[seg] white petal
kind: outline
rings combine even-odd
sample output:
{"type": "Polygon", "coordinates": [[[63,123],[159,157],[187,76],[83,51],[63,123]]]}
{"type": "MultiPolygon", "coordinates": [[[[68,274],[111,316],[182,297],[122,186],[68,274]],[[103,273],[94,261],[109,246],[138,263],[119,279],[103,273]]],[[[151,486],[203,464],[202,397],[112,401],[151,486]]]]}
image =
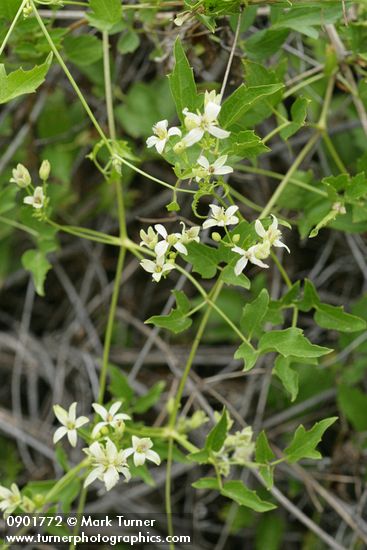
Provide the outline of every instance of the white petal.
{"type": "Polygon", "coordinates": [[[228,207],[226,211],[226,215],[228,218],[232,217],[234,213],[238,211],[238,206],[234,205],[228,207]]]}
{"type": "Polygon", "coordinates": [[[160,120],[162,121],[158,121],[153,127],[153,131],[159,130],[164,131],[167,129],[168,125],[168,120],[160,120]]]}
{"type": "Polygon", "coordinates": [[[32,205],[33,207],[34,203],[34,199],[33,196],[28,196],[23,199],[24,204],[32,205]]]}
{"type": "Polygon", "coordinates": [[[91,436],[94,439],[99,433],[100,429],[107,425],[107,422],[103,421],[96,424],[92,431],[91,436]]]}
{"type": "Polygon", "coordinates": [[[214,125],[210,125],[208,128],[208,132],[215,137],[219,139],[225,139],[229,137],[230,133],[230,132],[224,130],[214,125]]]}
{"type": "Polygon", "coordinates": [[[186,248],[182,243],[179,242],[175,244],[174,247],[176,250],[185,255],[189,254],[186,248]]]}
{"type": "Polygon", "coordinates": [[[89,453],[99,461],[104,460],[105,458],[105,453],[102,447],[98,442],[93,442],[89,447],[89,453]]]}
{"type": "Polygon", "coordinates": [[[205,156],[201,155],[197,160],[197,164],[198,164],[204,168],[204,169],[208,170],[210,166],[210,164],[208,160],[205,156]]]}
{"type": "Polygon", "coordinates": [[[158,283],[158,281],[159,283],[162,277],[162,272],[158,272],[160,273],[153,273],[152,276],[153,280],[158,283]]]}
{"type": "Polygon", "coordinates": [[[74,402],[70,405],[68,413],[69,419],[71,422],[75,422],[76,418],[76,410],[77,404],[78,403],[74,402]]]}
{"type": "Polygon", "coordinates": [[[106,453],[109,459],[113,461],[117,458],[118,452],[116,447],[114,443],[109,439],[107,439],[106,448],[106,453]]]}
{"type": "Polygon", "coordinates": [[[154,229],[159,233],[157,234],[161,235],[165,240],[167,236],[167,231],[163,225],[161,224],[155,224],[154,229]]]}
{"type": "Polygon", "coordinates": [[[73,430],[68,430],[67,436],[70,444],[72,447],[76,447],[77,443],[77,432],[74,428],[73,430]]]}
{"type": "Polygon", "coordinates": [[[246,266],[248,262],[248,258],[244,256],[238,260],[235,266],[235,268],[234,270],[236,275],[239,276],[246,266]]]}
{"type": "Polygon", "coordinates": [[[87,417],[83,416],[77,418],[75,423],[75,427],[78,428],[82,427],[84,425],[89,422],[89,419],[87,417]]]}
{"type": "Polygon", "coordinates": [[[116,414],[114,417],[115,420],[131,420],[131,417],[128,415],[124,413],[118,413],[120,414],[116,414]]]}
{"type": "Polygon", "coordinates": [[[182,135],[181,130],[177,127],[173,127],[168,130],[168,136],[172,136],[175,135],[180,136],[182,135]]]}
{"type": "Polygon", "coordinates": [[[220,105],[217,104],[211,101],[209,101],[206,106],[205,109],[205,115],[207,119],[211,122],[216,120],[219,114],[221,109],[220,105]]]}
{"type": "Polygon", "coordinates": [[[254,257],[250,257],[250,260],[253,264],[258,266],[262,268],[269,268],[269,266],[268,265],[264,263],[260,260],[253,256],[254,257]]]}
{"type": "Polygon", "coordinates": [[[257,219],[255,222],[255,230],[258,235],[263,238],[266,236],[266,231],[263,226],[260,220],[257,219]]]}
{"type": "Polygon", "coordinates": [[[116,469],[123,474],[127,482],[131,479],[131,475],[129,470],[128,467],[120,467],[116,469]]]}
{"type": "Polygon", "coordinates": [[[157,465],[159,465],[161,462],[160,456],[155,451],[151,450],[147,450],[146,453],[146,458],[157,465]]]}
{"type": "Polygon", "coordinates": [[[278,239],[279,240],[274,241],[273,246],[277,247],[281,247],[286,249],[288,252],[289,254],[290,252],[290,250],[288,246],[283,243],[283,242],[278,239]]]}
{"type": "Polygon", "coordinates": [[[214,204],[210,204],[209,206],[212,212],[214,218],[215,216],[216,218],[221,215],[222,211],[223,211],[222,207],[219,206],[214,204]]]}
{"type": "Polygon", "coordinates": [[[239,222],[239,218],[236,216],[232,216],[227,220],[227,224],[225,225],[234,225],[238,223],[239,222]]]}
{"type": "Polygon", "coordinates": [[[278,227],[278,221],[275,215],[271,214],[271,215],[273,219],[273,221],[270,227],[273,231],[276,231],[278,227]]]}
{"type": "Polygon", "coordinates": [[[56,417],[58,419],[61,424],[66,425],[68,422],[68,415],[66,411],[62,407],[58,405],[54,405],[53,410],[56,417]]]}
{"type": "Polygon", "coordinates": [[[108,416],[108,412],[106,408],[101,405],[97,403],[93,403],[92,406],[96,413],[105,421],[106,421],[108,416]]]}
{"type": "Polygon", "coordinates": [[[116,402],[110,407],[109,411],[109,415],[114,416],[121,407],[122,406],[122,402],[116,402]]]}
{"type": "Polygon", "coordinates": [[[156,266],[155,262],[152,261],[147,259],[143,259],[140,263],[141,267],[146,271],[149,273],[154,273],[156,268],[156,266]]]}
{"type": "Polygon", "coordinates": [[[133,458],[133,459],[135,466],[140,466],[144,464],[145,462],[146,457],[145,453],[143,453],[135,452],[133,458]]]}
{"type": "Polygon", "coordinates": [[[147,147],[150,148],[156,145],[156,144],[159,140],[157,136],[151,136],[147,138],[146,143],[147,147]]]}
{"type": "Polygon", "coordinates": [[[154,250],[156,254],[159,258],[163,257],[166,253],[169,247],[169,245],[167,241],[163,240],[164,241],[161,241],[156,245],[154,250]]]}
{"type": "Polygon", "coordinates": [[[218,168],[224,165],[228,157],[228,155],[225,155],[221,156],[217,159],[216,160],[213,164],[214,168],[218,168]]]}
{"type": "Polygon", "coordinates": [[[130,447],[131,448],[124,449],[122,452],[125,459],[125,460],[135,452],[134,448],[130,447]]]}
{"type": "Polygon", "coordinates": [[[89,474],[85,480],[84,485],[84,487],[87,487],[97,479],[100,479],[100,477],[103,472],[104,468],[102,467],[96,467],[98,468],[94,468],[89,474]]]}
{"type": "Polygon", "coordinates": [[[166,144],[167,139],[162,139],[158,140],[155,146],[158,153],[161,154],[162,154],[166,144]]]}
{"type": "Polygon", "coordinates": [[[66,435],[68,431],[66,427],[59,427],[55,432],[53,438],[53,443],[56,444],[60,439],[66,435]]]}
{"type": "Polygon", "coordinates": [[[207,229],[211,227],[217,226],[217,221],[215,219],[211,218],[205,221],[204,220],[203,226],[202,224],[203,229],[207,229]]]}
{"type": "Polygon", "coordinates": [[[247,252],[243,249],[237,246],[235,246],[230,250],[236,253],[241,255],[245,255],[246,253],[247,252]]]}
{"type": "Polygon", "coordinates": [[[204,130],[200,128],[195,128],[191,130],[190,130],[188,134],[182,140],[187,147],[189,147],[193,145],[201,140],[204,134],[204,130]]]}
{"type": "Polygon", "coordinates": [[[216,167],[214,173],[217,175],[221,175],[228,174],[233,172],[233,168],[225,165],[226,166],[216,167]]]}

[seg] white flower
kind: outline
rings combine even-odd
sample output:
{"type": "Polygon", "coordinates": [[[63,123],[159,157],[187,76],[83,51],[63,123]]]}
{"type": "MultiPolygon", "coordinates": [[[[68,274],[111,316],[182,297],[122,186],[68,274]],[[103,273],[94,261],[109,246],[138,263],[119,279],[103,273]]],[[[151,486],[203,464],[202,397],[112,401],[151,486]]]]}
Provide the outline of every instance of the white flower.
{"type": "Polygon", "coordinates": [[[186,127],[189,131],[182,141],[186,147],[189,147],[201,140],[206,132],[219,139],[226,139],[231,133],[218,127],[218,116],[222,107],[217,103],[209,100],[204,107],[204,114],[199,113],[197,114],[191,112],[190,113],[186,107],[183,111],[185,118],[184,122],[186,127]]]}
{"type": "Polygon", "coordinates": [[[126,460],[125,454],[123,450],[118,451],[116,446],[108,437],[104,448],[100,443],[95,442],[88,448],[84,450],[88,456],[92,459],[92,470],[87,477],[84,483],[84,487],[87,487],[97,479],[98,479],[104,482],[107,491],[111,490],[118,482],[120,473],[124,475],[127,481],[130,481],[131,475],[126,460]]]}
{"type": "Polygon", "coordinates": [[[158,236],[150,225],[146,233],[143,229],[140,232],[140,237],[141,239],[140,246],[145,246],[153,250],[158,242],[158,236]]]}
{"type": "Polygon", "coordinates": [[[155,135],[149,137],[146,141],[147,147],[150,148],[154,146],[159,154],[162,154],[168,139],[174,135],[181,136],[181,130],[177,127],[173,127],[168,130],[168,120],[161,120],[154,125],[152,129],[155,135]]]}
{"type": "Polygon", "coordinates": [[[29,172],[27,168],[23,165],[19,163],[16,168],[12,170],[12,176],[13,176],[10,180],[11,183],[16,183],[19,187],[24,188],[31,184],[31,177],[29,172]]]}
{"type": "Polygon", "coordinates": [[[150,438],[139,438],[135,436],[132,436],[132,446],[124,451],[124,454],[126,458],[133,454],[133,459],[135,466],[140,466],[144,464],[146,460],[151,461],[157,465],[160,465],[161,460],[157,452],[151,450],[153,444],[150,438]]]}
{"type": "Polygon", "coordinates": [[[225,163],[227,160],[227,155],[220,156],[217,160],[215,160],[213,164],[210,164],[208,160],[205,156],[201,155],[196,162],[203,168],[198,170],[198,174],[196,177],[196,181],[201,181],[199,180],[205,177],[210,177],[214,175],[221,175],[228,174],[233,172],[233,168],[229,166],[225,165],[225,163]]]}
{"type": "Polygon", "coordinates": [[[239,218],[233,214],[238,210],[238,206],[230,206],[229,208],[225,209],[222,207],[212,204],[208,205],[210,206],[212,217],[204,222],[202,227],[205,229],[216,226],[222,227],[230,225],[234,225],[239,222],[239,218]]]}
{"type": "Polygon", "coordinates": [[[116,402],[111,406],[109,410],[97,403],[93,403],[92,406],[95,411],[104,421],[97,423],[92,432],[92,438],[96,437],[102,427],[106,426],[110,426],[114,428],[122,421],[131,419],[131,417],[124,413],[120,413],[116,414],[119,409],[121,408],[122,404],[121,402],[116,402]]]}
{"type": "Polygon", "coordinates": [[[158,256],[155,261],[144,259],[139,263],[143,268],[143,269],[149,273],[152,273],[152,277],[155,282],[159,282],[164,275],[170,271],[175,268],[174,264],[166,262],[165,256],[158,256]]]}
{"type": "Polygon", "coordinates": [[[237,246],[233,247],[231,250],[242,256],[236,263],[234,271],[237,276],[243,271],[249,261],[254,264],[260,267],[264,268],[268,268],[269,266],[261,261],[269,256],[270,252],[270,245],[266,242],[255,245],[251,247],[247,250],[245,250],[237,246]]]}
{"type": "Polygon", "coordinates": [[[53,409],[55,415],[59,421],[62,425],[62,427],[59,427],[56,431],[53,438],[53,442],[56,443],[63,437],[67,435],[69,441],[71,446],[75,447],[77,443],[77,429],[89,422],[88,418],[84,416],[76,418],[76,411],[77,403],[75,402],[70,405],[68,412],[59,405],[54,405],[53,409]]]}
{"type": "Polygon", "coordinates": [[[272,223],[266,231],[260,220],[255,220],[255,230],[258,235],[265,240],[268,240],[271,246],[279,247],[283,247],[290,253],[289,249],[280,239],[282,235],[281,231],[278,228],[278,221],[276,217],[272,215],[273,219],[272,223]]]}
{"type": "Polygon", "coordinates": [[[180,242],[181,234],[177,233],[171,234],[169,236],[165,228],[162,224],[157,224],[154,226],[157,233],[163,238],[155,247],[155,252],[158,257],[163,256],[167,251],[170,246],[171,246],[183,254],[187,254],[187,250],[185,246],[180,242]]]}
{"type": "Polygon", "coordinates": [[[186,229],[185,223],[182,221],[180,222],[183,227],[181,235],[181,239],[180,239],[182,244],[187,244],[194,241],[196,242],[200,242],[199,233],[202,227],[198,226],[193,226],[188,229],[186,229]]]}
{"type": "Polygon", "coordinates": [[[20,493],[19,489],[16,484],[13,483],[10,489],[0,485],[0,510],[4,512],[5,516],[11,514],[15,509],[21,505],[22,501],[22,497],[20,493]]]}
{"type": "Polygon", "coordinates": [[[210,91],[212,92],[205,91],[204,100],[204,106],[205,106],[210,102],[220,105],[221,101],[221,93],[217,94],[215,90],[210,91]]]}
{"type": "Polygon", "coordinates": [[[39,186],[37,186],[34,191],[34,194],[30,196],[25,197],[23,201],[24,203],[32,206],[37,209],[41,209],[44,205],[45,198],[43,190],[43,188],[39,186]]]}

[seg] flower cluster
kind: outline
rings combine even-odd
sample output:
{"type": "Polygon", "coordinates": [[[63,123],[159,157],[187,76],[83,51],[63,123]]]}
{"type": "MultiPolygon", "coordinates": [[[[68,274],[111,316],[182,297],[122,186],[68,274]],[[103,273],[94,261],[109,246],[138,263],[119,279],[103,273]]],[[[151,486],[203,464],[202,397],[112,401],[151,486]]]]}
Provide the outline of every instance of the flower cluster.
{"type": "Polygon", "coordinates": [[[247,465],[250,461],[255,448],[255,444],[252,440],[253,436],[253,431],[251,425],[239,431],[235,432],[235,434],[227,436],[221,449],[216,453],[215,462],[219,472],[225,476],[229,476],[231,465],[247,465]]]}
{"type": "MultiPolygon", "coordinates": [[[[88,447],[83,449],[89,459],[88,469],[91,469],[84,482],[85,488],[96,480],[103,481],[108,492],[119,480],[121,473],[127,482],[131,479],[131,475],[127,459],[132,455],[135,466],[143,466],[147,460],[159,465],[161,460],[158,454],[152,450],[153,444],[151,438],[132,436],[131,445],[125,448],[119,448],[119,441],[124,433],[126,420],[131,420],[130,416],[125,413],[119,412],[123,402],[116,402],[108,409],[97,403],[92,404],[94,411],[102,419],[95,424],[88,438],[94,440],[88,447]]],[[[54,444],[66,435],[73,448],[77,445],[78,430],[89,422],[88,418],[84,416],[76,417],[77,402],[73,402],[67,411],[58,405],[54,405],[54,414],[62,425],[57,429],[54,435],[54,444]]]]}
{"type": "Polygon", "coordinates": [[[18,507],[22,510],[27,513],[31,513],[35,510],[35,506],[31,499],[26,496],[22,495],[17,485],[13,483],[10,488],[10,489],[0,485],[0,509],[4,514],[4,516],[11,515],[18,507]]]}
{"type": "Polygon", "coordinates": [[[154,229],[150,226],[147,231],[141,230],[140,235],[141,241],[139,246],[146,247],[152,251],[155,256],[155,260],[143,259],[140,263],[144,270],[152,274],[152,278],[157,283],[175,267],[175,258],[178,252],[187,256],[187,249],[185,245],[194,241],[199,242],[199,235],[200,227],[196,226],[186,229],[185,223],[181,221],[182,227],[181,233],[175,233],[169,234],[162,224],[155,224],[154,229]]]}
{"type": "Polygon", "coordinates": [[[29,190],[30,194],[23,199],[23,203],[31,206],[38,211],[47,206],[47,200],[45,190],[48,179],[50,175],[51,167],[49,160],[44,160],[41,165],[39,171],[39,176],[43,183],[43,185],[33,186],[31,176],[28,169],[23,164],[19,163],[12,171],[12,177],[10,180],[11,183],[15,183],[18,187],[29,190]]]}
{"type": "Polygon", "coordinates": [[[267,230],[264,227],[260,220],[256,220],[255,225],[255,230],[258,236],[261,237],[262,241],[252,246],[246,250],[237,246],[232,247],[232,251],[240,255],[241,257],[236,264],[235,269],[235,274],[238,276],[244,269],[249,261],[258,266],[264,268],[270,267],[261,260],[263,260],[269,257],[272,246],[277,247],[283,247],[290,253],[289,248],[280,240],[282,235],[281,231],[278,228],[278,219],[272,214],[273,221],[267,230]]]}

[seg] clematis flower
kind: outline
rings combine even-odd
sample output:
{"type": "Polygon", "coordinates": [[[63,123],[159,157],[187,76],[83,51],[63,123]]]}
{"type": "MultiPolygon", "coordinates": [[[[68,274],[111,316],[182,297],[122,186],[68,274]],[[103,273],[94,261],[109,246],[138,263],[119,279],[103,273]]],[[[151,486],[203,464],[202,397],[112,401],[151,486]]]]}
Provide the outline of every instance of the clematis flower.
{"type": "Polygon", "coordinates": [[[283,247],[290,253],[289,248],[280,240],[282,235],[281,231],[278,228],[278,221],[276,217],[272,214],[273,222],[266,231],[260,220],[256,220],[255,225],[255,230],[258,235],[265,240],[268,240],[271,246],[279,247],[283,247]]]}
{"type": "Polygon", "coordinates": [[[181,140],[186,147],[189,147],[200,141],[206,132],[219,139],[226,139],[231,133],[218,127],[218,118],[221,108],[219,104],[213,101],[207,101],[204,107],[204,112],[202,115],[199,111],[197,114],[191,112],[190,113],[186,107],[183,111],[185,118],[184,122],[186,127],[189,131],[187,135],[181,140]]]}
{"type": "Polygon", "coordinates": [[[186,247],[180,242],[181,238],[181,234],[177,233],[172,234],[168,234],[166,228],[161,224],[156,224],[154,227],[157,232],[162,238],[155,247],[155,252],[158,257],[164,255],[167,251],[170,246],[174,248],[179,252],[186,255],[187,251],[186,247]]]}
{"type": "Polygon", "coordinates": [[[148,460],[158,465],[160,464],[161,460],[159,456],[155,451],[151,450],[153,444],[150,438],[139,438],[135,436],[132,436],[132,447],[129,448],[123,451],[126,458],[133,454],[133,459],[135,466],[140,466],[144,464],[146,460],[148,460]]]}
{"type": "Polygon", "coordinates": [[[155,261],[144,259],[139,263],[143,268],[147,272],[152,274],[152,277],[155,282],[159,282],[163,276],[164,276],[170,271],[175,268],[174,264],[167,262],[164,256],[158,256],[155,261]]]}
{"type": "Polygon", "coordinates": [[[23,201],[26,204],[33,206],[33,208],[40,209],[44,206],[45,198],[44,191],[43,193],[43,188],[39,186],[37,186],[34,191],[33,195],[25,197],[23,201]]]}
{"type": "Polygon", "coordinates": [[[54,405],[53,409],[55,415],[59,421],[63,425],[56,430],[53,438],[53,442],[56,443],[63,437],[67,435],[69,442],[71,446],[75,447],[77,443],[77,429],[89,422],[88,418],[84,416],[76,418],[76,411],[77,403],[75,402],[70,405],[68,412],[59,405],[54,405]]]}
{"type": "Polygon", "coordinates": [[[199,233],[201,229],[200,226],[193,226],[188,229],[187,230],[185,224],[182,220],[181,222],[180,222],[183,228],[182,227],[182,232],[180,238],[182,244],[187,244],[194,241],[196,242],[200,242],[199,233]]]}
{"type": "Polygon", "coordinates": [[[207,91],[205,91],[204,98],[204,106],[205,106],[210,102],[220,105],[221,101],[221,93],[217,94],[215,90],[213,90],[209,92],[207,91]]]}
{"type": "Polygon", "coordinates": [[[233,172],[233,168],[229,166],[225,165],[225,163],[227,160],[227,155],[220,156],[217,160],[215,160],[213,164],[210,164],[208,160],[205,156],[201,155],[196,162],[202,167],[198,170],[198,174],[196,177],[196,181],[201,181],[199,180],[206,177],[210,177],[214,175],[223,175],[228,174],[233,172]]]}
{"type": "Polygon", "coordinates": [[[28,170],[23,164],[19,163],[16,167],[16,168],[12,170],[12,177],[10,180],[11,183],[16,183],[19,187],[24,188],[31,184],[31,178],[30,174],[28,170]]]}
{"type": "Polygon", "coordinates": [[[154,146],[159,154],[162,154],[169,138],[174,135],[181,136],[181,130],[177,127],[173,127],[168,130],[168,120],[161,120],[155,124],[152,128],[154,135],[149,137],[146,141],[147,147],[150,148],[154,146]]]}
{"type": "Polygon", "coordinates": [[[268,257],[270,253],[270,247],[269,243],[265,242],[252,246],[247,251],[235,245],[231,250],[242,256],[236,263],[234,271],[237,276],[244,270],[247,265],[249,261],[255,265],[264,268],[270,267],[261,260],[268,257]]]}
{"type": "Polygon", "coordinates": [[[140,232],[140,237],[141,239],[140,246],[145,246],[152,250],[154,250],[154,249],[158,242],[158,236],[150,225],[146,233],[143,229],[140,232]]]}
{"type": "Polygon", "coordinates": [[[0,510],[4,512],[5,515],[10,515],[17,508],[21,505],[22,501],[22,497],[18,487],[14,482],[9,489],[3,486],[0,486],[0,510]]]}
{"type": "Polygon", "coordinates": [[[92,434],[92,438],[95,438],[99,432],[102,427],[106,426],[110,426],[113,428],[117,427],[121,421],[130,420],[131,418],[130,416],[124,413],[116,413],[122,407],[122,402],[116,402],[111,406],[109,410],[97,403],[93,403],[92,406],[95,411],[103,420],[102,422],[98,422],[93,429],[92,434]]]}
{"type": "Polygon", "coordinates": [[[119,482],[119,474],[123,474],[127,482],[132,478],[127,464],[125,455],[123,450],[119,451],[113,442],[108,437],[104,448],[99,442],[94,442],[86,449],[83,450],[92,460],[92,470],[85,480],[84,487],[87,487],[97,479],[105,483],[106,490],[109,491],[119,482]]]}
{"type": "Polygon", "coordinates": [[[202,227],[205,229],[216,226],[221,227],[238,224],[239,218],[233,214],[238,211],[238,206],[231,206],[226,209],[222,207],[212,204],[210,204],[211,213],[212,217],[208,219],[204,222],[202,227]]]}

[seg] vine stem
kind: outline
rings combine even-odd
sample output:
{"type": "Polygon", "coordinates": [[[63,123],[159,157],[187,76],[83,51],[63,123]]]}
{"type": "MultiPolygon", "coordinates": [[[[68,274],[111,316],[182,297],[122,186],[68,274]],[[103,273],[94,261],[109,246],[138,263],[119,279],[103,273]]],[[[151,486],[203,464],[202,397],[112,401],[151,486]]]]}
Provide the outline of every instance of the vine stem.
{"type": "MultiPolygon", "coordinates": [[[[166,477],[165,492],[166,510],[168,530],[168,534],[172,537],[174,533],[173,529],[172,514],[171,489],[172,485],[171,480],[173,454],[174,430],[181,401],[186,382],[193,364],[196,353],[208,322],[212,307],[222,288],[223,283],[218,280],[211,291],[211,300],[202,318],[192,345],[178,389],[175,398],[171,414],[170,415],[168,427],[171,434],[169,437],[168,446],[166,477]]],[[[174,550],[174,543],[170,543],[170,550],[174,550]]]]}
{"type": "Polygon", "coordinates": [[[27,0],[23,0],[11,24],[1,45],[0,50],[0,56],[1,56],[13,31],[26,3],[27,0]]]}

